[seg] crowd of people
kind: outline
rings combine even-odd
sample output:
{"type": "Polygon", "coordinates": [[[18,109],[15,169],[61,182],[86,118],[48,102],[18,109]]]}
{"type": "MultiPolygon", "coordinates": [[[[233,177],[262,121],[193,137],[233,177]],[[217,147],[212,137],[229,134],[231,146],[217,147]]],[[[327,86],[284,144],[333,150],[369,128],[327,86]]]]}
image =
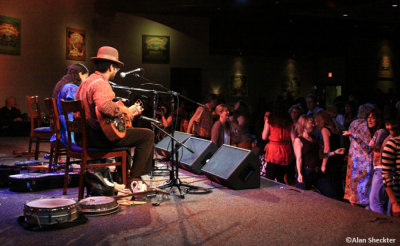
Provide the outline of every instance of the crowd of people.
{"type": "Polygon", "coordinates": [[[310,94],[303,100],[299,100],[290,105],[278,100],[264,110],[263,125],[250,119],[250,112],[247,103],[240,100],[234,105],[232,113],[223,100],[214,95],[209,95],[205,102],[205,107],[198,107],[190,120],[189,127],[186,131],[198,137],[209,139],[218,146],[226,144],[248,149],[259,155],[261,164],[260,169],[261,176],[303,189],[310,189],[318,192],[328,197],[366,208],[378,213],[399,216],[400,188],[400,129],[399,112],[394,104],[359,103],[350,96],[348,100],[338,97],[334,104],[330,105],[325,108],[318,104],[317,96],[310,94]]]}

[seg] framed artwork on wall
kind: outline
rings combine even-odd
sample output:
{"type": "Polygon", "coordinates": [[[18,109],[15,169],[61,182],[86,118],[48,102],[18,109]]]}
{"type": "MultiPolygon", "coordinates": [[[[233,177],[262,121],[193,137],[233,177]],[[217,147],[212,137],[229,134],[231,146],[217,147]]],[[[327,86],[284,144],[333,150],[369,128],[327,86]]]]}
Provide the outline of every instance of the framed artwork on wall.
{"type": "Polygon", "coordinates": [[[232,74],[230,78],[230,88],[231,96],[240,97],[244,97],[248,96],[248,86],[247,77],[246,75],[238,74],[232,74]]]}
{"type": "Polygon", "coordinates": [[[142,62],[145,63],[154,63],[167,64],[169,63],[170,41],[170,37],[168,36],[146,35],[142,35],[142,62]]]}
{"type": "Polygon", "coordinates": [[[84,30],[81,30],[67,27],[66,32],[66,59],[69,60],[75,60],[84,61],[86,58],[86,35],[84,30]]]}
{"type": "Polygon", "coordinates": [[[21,20],[17,18],[5,16],[0,16],[0,53],[2,54],[15,55],[20,55],[21,53],[21,20]]]}

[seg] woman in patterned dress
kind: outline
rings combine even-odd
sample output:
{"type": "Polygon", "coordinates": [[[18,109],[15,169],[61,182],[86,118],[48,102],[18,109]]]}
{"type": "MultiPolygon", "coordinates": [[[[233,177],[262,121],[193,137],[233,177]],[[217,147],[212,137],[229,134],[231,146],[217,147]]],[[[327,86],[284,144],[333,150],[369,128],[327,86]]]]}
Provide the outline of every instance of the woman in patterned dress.
{"type": "Polygon", "coordinates": [[[373,135],[368,128],[367,118],[374,107],[372,104],[364,104],[359,107],[358,118],[351,123],[348,130],[343,132],[343,136],[349,136],[350,140],[350,144],[348,156],[347,170],[344,199],[348,200],[353,205],[367,206],[369,203],[369,196],[372,177],[372,168],[373,154],[368,147],[373,135]]]}

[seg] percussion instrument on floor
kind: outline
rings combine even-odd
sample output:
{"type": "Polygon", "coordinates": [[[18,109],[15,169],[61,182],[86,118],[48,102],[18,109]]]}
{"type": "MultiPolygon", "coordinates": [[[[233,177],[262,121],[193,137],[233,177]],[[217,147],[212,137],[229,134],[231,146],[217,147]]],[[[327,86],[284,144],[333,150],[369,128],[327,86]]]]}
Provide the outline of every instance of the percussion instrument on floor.
{"type": "Polygon", "coordinates": [[[119,205],[116,200],[112,197],[104,196],[93,196],[80,200],[79,203],[79,208],[81,212],[88,216],[94,216],[107,215],[115,213],[119,211],[119,205]]]}
{"type": "Polygon", "coordinates": [[[79,217],[79,213],[77,203],[75,200],[64,198],[39,198],[27,202],[24,206],[24,212],[25,222],[31,225],[38,225],[39,227],[51,225],[61,224],[75,221],[79,217]]]}

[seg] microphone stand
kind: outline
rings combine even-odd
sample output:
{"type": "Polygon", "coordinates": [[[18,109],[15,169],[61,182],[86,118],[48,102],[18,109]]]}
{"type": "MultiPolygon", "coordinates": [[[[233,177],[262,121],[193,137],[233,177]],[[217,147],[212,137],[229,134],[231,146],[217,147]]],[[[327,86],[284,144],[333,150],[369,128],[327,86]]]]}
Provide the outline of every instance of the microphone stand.
{"type": "MultiPolygon", "coordinates": [[[[179,169],[178,165],[179,159],[178,149],[181,145],[190,151],[190,152],[194,153],[194,151],[175,138],[170,134],[152,122],[151,121],[152,126],[157,128],[165,134],[171,138],[171,161],[170,180],[165,184],[158,187],[162,189],[170,187],[172,189],[174,186],[178,188],[179,192],[179,197],[183,199],[184,197],[181,187],[186,187],[185,192],[188,194],[206,194],[211,192],[211,189],[205,188],[200,187],[182,183],[179,178],[179,169]],[[195,192],[191,191],[195,190],[195,192]]],[[[181,97],[200,106],[204,106],[205,105],[196,102],[186,97],[185,97],[174,91],[170,91],[160,84],[154,83],[145,83],[144,85],[154,85],[159,86],[166,90],[166,92],[136,88],[129,87],[116,85],[112,85],[113,88],[124,89],[124,90],[146,92],[170,94],[171,95],[172,109],[172,117],[174,117],[174,97],[176,96],[177,98],[181,97]]],[[[175,129],[174,120],[172,120],[172,124],[171,129],[175,129]]],[[[146,80],[151,81],[142,76],[140,77],[146,80]]]]}
{"type": "MultiPolygon", "coordinates": [[[[167,170],[166,169],[160,168],[158,168],[155,164],[156,159],[155,159],[153,154],[152,162],[152,166],[150,174],[150,178],[152,178],[154,176],[161,176],[164,174],[156,174],[157,170],[158,171],[162,172],[167,170]]],[[[157,104],[158,100],[158,96],[159,92],[155,90],[151,91],[153,92],[153,119],[157,118],[156,117],[157,104]]],[[[161,128],[157,126],[157,125],[152,122],[151,123],[153,132],[155,133],[156,132],[156,128],[159,129],[161,128]]],[[[155,152],[154,149],[155,148],[153,145],[153,153],[155,152]]],[[[162,123],[162,118],[161,121],[162,123]]]]}
{"type": "MultiPolygon", "coordinates": [[[[151,124],[156,127],[164,133],[171,138],[171,161],[170,180],[165,184],[158,187],[158,188],[162,189],[170,187],[172,189],[174,186],[178,188],[179,192],[179,197],[183,199],[184,195],[182,192],[181,187],[186,187],[185,193],[196,194],[206,194],[211,192],[213,190],[206,188],[204,188],[187,184],[183,184],[179,178],[179,156],[178,149],[181,145],[190,151],[190,152],[194,153],[194,151],[176,139],[170,134],[153,123],[151,124]],[[196,190],[196,192],[192,192],[192,190],[196,190]]],[[[171,94],[171,107],[172,117],[174,117],[174,103],[175,105],[174,99],[175,95],[177,98],[181,97],[200,106],[205,106],[192,100],[174,91],[170,91],[161,84],[154,83],[145,83],[140,85],[152,85],[159,86],[168,91],[163,93],[171,94]]],[[[175,122],[173,118],[171,129],[175,129],[174,122],[175,122]]],[[[142,76],[143,79],[150,81],[150,80],[142,76]]]]}
{"type": "Polygon", "coordinates": [[[210,193],[212,189],[204,188],[200,187],[182,183],[179,177],[179,170],[178,165],[179,155],[178,151],[181,146],[185,148],[192,153],[194,153],[194,150],[184,144],[175,138],[170,134],[163,129],[156,125],[155,123],[151,122],[152,125],[157,128],[165,134],[171,138],[172,145],[171,148],[171,154],[172,158],[170,174],[170,180],[165,184],[159,186],[156,188],[162,189],[170,187],[172,190],[172,187],[177,187],[179,191],[178,197],[184,199],[184,194],[182,191],[181,187],[185,187],[185,193],[196,194],[203,194],[210,193]],[[197,190],[197,192],[189,192],[192,190],[197,190]],[[174,145],[173,141],[177,142],[174,145]]]}

